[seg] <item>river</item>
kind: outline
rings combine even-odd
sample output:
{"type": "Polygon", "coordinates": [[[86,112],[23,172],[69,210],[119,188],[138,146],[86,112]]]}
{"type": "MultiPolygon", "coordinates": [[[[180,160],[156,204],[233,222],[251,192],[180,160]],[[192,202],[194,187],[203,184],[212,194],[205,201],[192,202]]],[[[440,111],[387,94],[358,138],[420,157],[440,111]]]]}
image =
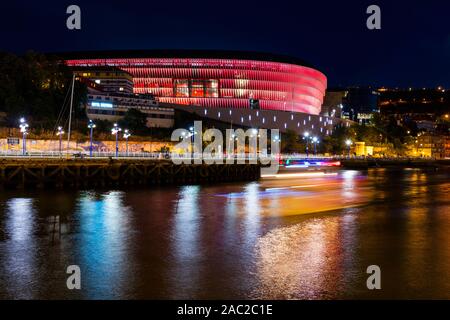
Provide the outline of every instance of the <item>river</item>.
{"type": "Polygon", "coordinates": [[[0,298],[19,299],[323,299],[385,299],[450,298],[450,173],[440,171],[372,169],[368,171],[344,170],[326,173],[296,173],[266,178],[257,182],[225,184],[210,186],[186,186],[127,190],[45,191],[6,190],[0,193],[0,298]],[[366,285],[368,265],[378,265],[381,270],[381,290],[368,290],[366,285]],[[81,272],[81,290],[69,290],[66,285],[68,265],[79,265],[81,272]]]}

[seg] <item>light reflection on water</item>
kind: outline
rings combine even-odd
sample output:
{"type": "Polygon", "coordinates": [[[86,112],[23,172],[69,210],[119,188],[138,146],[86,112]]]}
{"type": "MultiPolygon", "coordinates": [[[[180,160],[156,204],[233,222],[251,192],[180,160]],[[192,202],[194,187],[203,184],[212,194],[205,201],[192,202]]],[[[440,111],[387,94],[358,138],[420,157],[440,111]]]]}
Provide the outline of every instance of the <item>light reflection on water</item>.
{"type": "Polygon", "coordinates": [[[0,298],[193,298],[329,299],[334,298],[450,298],[450,199],[449,173],[413,170],[395,171],[375,169],[368,172],[343,171],[336,175],[313,175],[305,177],[277,177],[249,183],[208,186],[189,186],[128,191],[30,192],[11,191],[0,194],[0,298]],[[373,292],[365,289],[366,269],[369,264],[381,265],[383,291],[373,292]],[[66,267],[72,264],[80,265],[82,272],[82,291],[66,290],[66,267]],[[61,222],[61,238],[54,241],[53,222],[57,214],[61,222]]]}

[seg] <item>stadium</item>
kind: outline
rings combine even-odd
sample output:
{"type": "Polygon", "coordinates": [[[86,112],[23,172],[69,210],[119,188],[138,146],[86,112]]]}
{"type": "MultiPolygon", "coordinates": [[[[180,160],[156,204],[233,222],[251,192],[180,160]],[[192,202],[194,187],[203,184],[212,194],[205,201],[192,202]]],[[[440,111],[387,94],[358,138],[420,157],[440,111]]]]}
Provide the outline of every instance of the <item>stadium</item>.
{"type": "Polygon", "coordinates": [[[66,55],[66,65],[73,67],[114,67],[119,68],[131,74],[133,78],[134,93],[144,93],[153,94],[160,102],[195,106],[225,108],[252,108],[250,101],[256,102],[256,108],[263,110],[272,110],[307,113],[313,115],[319,115],[328,80],[325,75],[302,61],[289,57],[262,53],[217,51],[154,50],[146,51],[82,52],[66,55]]]}

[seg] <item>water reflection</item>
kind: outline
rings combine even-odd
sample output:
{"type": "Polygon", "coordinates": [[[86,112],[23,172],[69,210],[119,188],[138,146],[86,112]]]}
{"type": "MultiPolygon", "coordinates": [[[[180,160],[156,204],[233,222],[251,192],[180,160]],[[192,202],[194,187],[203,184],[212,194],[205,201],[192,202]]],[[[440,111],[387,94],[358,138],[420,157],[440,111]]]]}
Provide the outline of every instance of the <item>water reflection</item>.
{"type": "Polygon", "coordinates": [[[214,186],[191,186],[121,191],[43,192],[27,193],[7,192],[0,194],[0,298],[155,298],[208,299],[259,298],[263,299],[400,298],[450,298],[450,196],[449,173],[414,170],[395,171],[383,169],[366,171],[343,171],[330,175],[321,174],[278,176],[251,183],[226,184],[214,186]],[[375,292],[365,289],[366,269],[372,263],[382,268],[382,291],[375,292]],[[80,265],[82,272],[82,291],[68,291],[65,284],[67,278],[66,269],[69,264],[80,265]],[[61,217],[62,235],[52,242],[52,222],[55,216],[61,217]]]}
{"type": "Polygon", "coordinates": [[[89,193],[81,193],[80,199],[75,217],[78,225],[77,233],[81,236],[75,241],[74,246],[77,253],[73,258],[72,264],[81,265],[83,277],[83,285],[87,288],[83,292],[85,298],[118,298],[131,275],[128,269],[130,267],[128,257],[130,236],[130,213],[123,204],[123,192],[114,191],[103,194],[89,193]]]}
{"type": "MultiPolygon", "coordinates": [[[[343,267],[342,262],[346,259],[342,256],[345,248],[341,248],[338,236],[339,232],[338,217],[322,219],[313,219],[307,223],[276,229],[270,232],[260,239],[257,244],[258,258],[257,264],[258,268],[257,273],[260,283],[254,294],[254,298],[265,299],[320,299],[327,298],[329,293],[334,295],[339,285],[343,267]]],[[[346,243],[351,246],[355,244],[346,243]]]]}
{"type": "Polygon", "coordinates": [[[201,252],[199,247],[200,229],[201,220],[198,203],[200,190],[200,186],[186,186],[181,188],[178,199],[175,205],[175,211],[173,227],[173,258],[174,260],[172,274],[175,276],[172,282],[173,287],[172,292],[177,295],[184,296],[193,296],[198,289],[197,285],[201,270],[201,266],[200,262],[201,256],[201,252]]]}
{"type": "Polygon", "coordinates": [[[5,289],[9,295],[13,295],[21,299],[32,299],[35,295],[36,283],[39,277],[37,270],[36,260],[37,250],[36,245],[33,240],[35,230],[36,218],[36,214],[33,205],[33,199],[25,198],[15,198],[7,201],[5,206],[6,214],[4,226],[5,240],[1,245],[1,260],[2,270],[7,271],[4,275],[2,271],[1,283],[8,283],[5,289]]]}

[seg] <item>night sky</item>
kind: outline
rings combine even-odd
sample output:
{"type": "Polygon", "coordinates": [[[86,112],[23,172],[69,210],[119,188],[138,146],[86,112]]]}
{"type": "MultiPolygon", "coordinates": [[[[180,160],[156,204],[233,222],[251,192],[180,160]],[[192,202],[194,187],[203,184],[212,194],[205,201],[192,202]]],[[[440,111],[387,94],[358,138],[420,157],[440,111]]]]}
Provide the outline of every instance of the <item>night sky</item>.
{"type": "Polygon", "coordinates": [[[0,49],[21,54],[30,49],[42,52],[54,52],[88,50],[139,49],[215,49],[260,51],[294,56],[309,62],[328,76],[330,86],[365,85],[400,87],[434,87],[441,85],[450,89],[450,0],[409,1],[324,1],[276,0],[270,1],[226,0],[196,0],[188,1],[166,0],[128,1],[123,0],[95,1],[50,1],[46,0],[32,1],[2,1],[0,16],[0,49]],[[80,5],[82,13],[82,31],[69,31],[66,27],[66,7],[71,4],[80,5]],[[381,6],[382,20],[382,29],[373,31],[366,28],[366,9],[371,3],[381,6]]]}

